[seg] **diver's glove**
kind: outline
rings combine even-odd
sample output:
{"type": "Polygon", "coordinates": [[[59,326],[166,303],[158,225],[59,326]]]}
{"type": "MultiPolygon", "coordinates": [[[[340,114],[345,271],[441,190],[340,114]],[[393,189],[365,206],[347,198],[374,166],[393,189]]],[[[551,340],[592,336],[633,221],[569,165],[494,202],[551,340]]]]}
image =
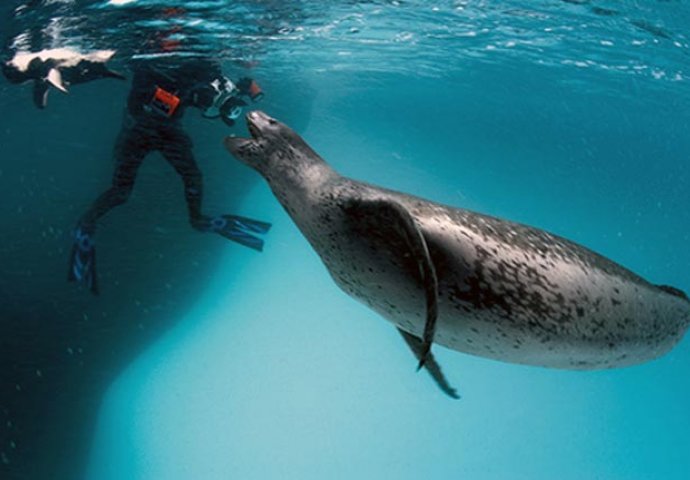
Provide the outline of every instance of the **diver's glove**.
{"type": "Polygon", "coordinates": [[[92,234],[88,233],[82,226],[75,231],[74,240],[70,256],[70,262],[68,276],[68,281],[84,284],[95,295],[99,295],[96,271],[96,262],[95,245],[93,241],[92,234]]]}

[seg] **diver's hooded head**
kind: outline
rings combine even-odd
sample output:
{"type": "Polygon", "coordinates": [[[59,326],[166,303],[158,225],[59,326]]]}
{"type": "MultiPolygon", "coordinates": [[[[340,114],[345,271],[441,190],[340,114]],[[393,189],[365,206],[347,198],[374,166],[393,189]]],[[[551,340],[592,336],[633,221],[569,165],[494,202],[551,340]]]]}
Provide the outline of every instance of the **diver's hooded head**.
{"type": "Polygon", "coordinates": [[[244,163],[258,171],[267,178],[273,174],[286,173],[298,174],[305,171],[311,166],[317,164],[325,164],[322,160],[297,133],[284,124],[272,118],[260,111],[251,111],[246,116],[247,126],[252,138],[226,137],[224,143],[229,152],[244,163]]]}

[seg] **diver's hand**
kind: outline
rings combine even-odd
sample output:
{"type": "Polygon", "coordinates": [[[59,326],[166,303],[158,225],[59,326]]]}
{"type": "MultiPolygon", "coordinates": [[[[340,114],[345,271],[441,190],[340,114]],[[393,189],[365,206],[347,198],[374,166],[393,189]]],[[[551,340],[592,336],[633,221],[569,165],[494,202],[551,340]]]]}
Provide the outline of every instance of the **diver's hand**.
{"type": "Polygon", "coordinates": [[[263,92],[261,88],[257,82],[253,79],[248,77],[243,77],[235,84],[241,94],[248,97],[254,102],[260,100],[263,96],[263,92]]]}

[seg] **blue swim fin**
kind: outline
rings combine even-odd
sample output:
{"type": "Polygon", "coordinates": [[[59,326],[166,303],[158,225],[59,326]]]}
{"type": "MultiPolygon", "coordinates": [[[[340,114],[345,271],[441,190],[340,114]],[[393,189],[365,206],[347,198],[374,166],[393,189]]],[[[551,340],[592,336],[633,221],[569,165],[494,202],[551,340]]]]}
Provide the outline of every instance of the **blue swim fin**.
{"type": "Polygon", "coordinates": [[[272,224],[248,218],[234,215],[222,215],[211,219],[211,230],[231,240],[258,251],[263,251],[264,240],[253,234],[259,235],[267,233],[272,224]]]}
{"type": "Polygon", "coordinates": [[[81,283],[88,287],[91,292],[95,295],[99,294],[96,271],[96,261],[95,246],[91,235],[78,228],[75,232],[75,237],[70,256],[70,262],[68,276],[68,281],[72,282],[81,283]]]}

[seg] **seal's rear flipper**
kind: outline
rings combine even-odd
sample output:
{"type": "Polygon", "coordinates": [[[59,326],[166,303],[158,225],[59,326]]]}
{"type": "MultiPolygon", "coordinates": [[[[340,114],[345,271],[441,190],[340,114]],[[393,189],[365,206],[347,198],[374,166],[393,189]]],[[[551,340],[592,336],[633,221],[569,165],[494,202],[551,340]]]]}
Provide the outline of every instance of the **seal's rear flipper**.
{"type": "Polygon", "coordinates": [[[374,248],[390,250],[403,264],[408,257],[414,261],[414,267],[425,292],[426,300],[426,319],[420,352],[418,369],[422,368],[429,357],[438,315],[438,282],[434,266],[431,259],[426,241],[422,233],[411,214],[401,204],[385,199],[374,200],[351,200],[345,207],[354,228],[363,233],[363,237],[373,239],[374,248]]]}
{"type": "MultiPolygon", "coordinates": [[[[460,397],[455,389],[451,387],[444,375],[440,367],[436,361],[432,353],[428,352],[426,355],[424,366],[435,382],[442,391],[452,398],[459,399],[460,397]]],[[[400,329],[397,329],[405,341],[418,359],[421,359],[423,348],[423,344],[422,340],[400,329]]]]}

